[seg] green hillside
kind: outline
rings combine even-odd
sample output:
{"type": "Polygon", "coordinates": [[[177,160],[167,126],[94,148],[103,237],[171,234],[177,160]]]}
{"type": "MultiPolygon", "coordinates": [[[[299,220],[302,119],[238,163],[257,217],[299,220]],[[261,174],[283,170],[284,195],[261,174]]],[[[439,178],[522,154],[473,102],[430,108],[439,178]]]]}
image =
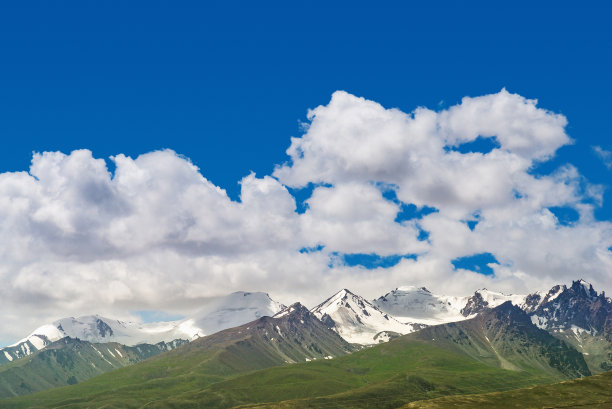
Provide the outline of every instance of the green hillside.
{"type": "Polygon", "coordinates": [[[571,330],[564,330],[554,334],[558,338],[563,340],[574,347],[578,351],[582,353],[589,367],[591,373],[596,374],[612,370],[612,338],[608,335],[594,334],[584,331],[575,331],[571,330]]]}
{"type": "Polygon", "coordinates": [[[318,361],[305,364],[278,367],[246,374],[211,386],[200,392],[190,392],[153,403],[147,407],[217,407],[224,408],[250,404],[254,407],[313,408],[346,407],[363,408],[395,408],[412,401],[454,394],[462,394],[516,388],[540,383],[553,382],[555,378],[547,374],[512,371],[486,365],[461,354],[423,342],[402,337],[390,342],[329,361],[318,361]]]}
{"type": "Polygon", "coordinates": [[[569,379],[591,375],[584,356],[569,344],[536,327],[525,313],[518,307],[507,302],[495,308],[484,312],[473,319],[426,328],[420,331],[407,335],[408,338],[422,340],[464,354],[484,363],[506,369],[548,373],[555,377],[569,379]]]}
{"type": "Polygon", "coordinates": [[[407,405],[401,409],[432,409],[453,408],[460,409],[495,408],[499,409],[512,408],[528,409],[535,408],[587,408],[591,409],[612,407],[612,371],[597,375],[550,385],[544,385],[509,391],[472,395],[447,397],[424,401],[415,402],[407,405]]]}
{"type": "Polygon", "coordinates": [[[311,362],[280,366],[236,376],[221,375],[236,356],[226,347],[195,354],[189,352],[194,348],[189,345],[139,364],[112,372],[71,387],[61,388],[0,403],[1,407],[63,407],[67,408],[111,406],[121,408],[139,407],[147,403],[147,408],[186,407],[227,408],[245,404],[293,400],[282,405],[288,407],[327,407],[331,404],[342,406],[359,402],[355,407],[381,407],[380,402],[387,402],[391,408],[411,401],[459,393],[474,393],[523,387],[539,383],[552,382],[558,379],[547,374],[529,373],[505,370],[487,365],[460,354],[420,341],[399,338],[395,341],[330,360],[319,359],[311,362]]]}
{"type": "Polygon", "coordinates": [[[164,343],[153,345],[146,344],[130,347],[115,343],[92,343],[70,338],[64,338],[49,345],[44,349],[33,354],[10,363],[0,365],[0,398],[27,394],[61,386],[75,384],[109,371],[136,363],[165,351],[171,347],[164,343]]]}

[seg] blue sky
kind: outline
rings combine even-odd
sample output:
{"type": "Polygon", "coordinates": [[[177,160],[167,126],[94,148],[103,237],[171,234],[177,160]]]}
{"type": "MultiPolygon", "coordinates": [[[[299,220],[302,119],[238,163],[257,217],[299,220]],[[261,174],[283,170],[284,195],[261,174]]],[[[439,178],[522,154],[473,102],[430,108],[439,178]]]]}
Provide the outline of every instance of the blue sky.
{"type": "MultiPolygon", "coordinates": [[[[461,295],[483,286],[509,292],[543,288],[581,276],[609,290],[612,278],[609,272],[612,208],[611,42],[610,8],[605,2],[582,2],[579,8],[560,2],[383,2],[281,2],[43,1],[0,6],[0,200],[0,215],[11,221],[1,225],[0,254],[6,253],[0,276],[8,285],[1,289],[3,320],[14,323],[15,331],[0,334],[0,340],[13,338],[49,319],[78,314],[135,312],[147,320],[184,314],[201,299],[236,291],[268,291],[287,304],[299,299],[311,304],[345,286],[372,298],[400,285],[437,286],[440,291],[461,295]],[[379,128],[367,123],[352,133],[324,131],[373,111],[373,124],[410,123],[390,107],[409,114],[424,106],[444,120],[446,113],[461,105],[463,97],[486,97],[468,99],[464,106],[508,100],[521,110],[537,99],[538,112],[558,132],[558,113],[568,119],[564,131],[573,141],[547,144],[557,155],[541,163],[523,152],[520,162],[533,166],[504,174],[488,157],[459,169],[469,176],[486,167],[532,192],[529,198],[519,191],[507,197],[508,206],[487,195],[500,186],[474,183],[466,177],[430,191],[397,173],[403,159],[380,174],[318,173],[317,160],[332,169],[343,155],[323,149],[287,154],[288,147],[320,146],[337,136],[345,152],[358,147],[351,138],[363,131],[374,136],[379,128]],[[103,158],[109,170],[122,169],[122,178],[109,179],[94,158],[103,158]],[[155,176],[149,185],[140,182],[138,170],[155,176]],[[603,201],[599,202],[593,184],[603,186],[603,201]],[[457,205],[444,200],[456,188],[457,205]],[[28,178],[6,173],[30,170],[28,178]],[[317,116],[308,118],[308,110],[318,107],[317,116]],[[300,276],[314,277],[306,287],[300,276]],[[518,225],[513,237],[502,236],[518,225]],[[225,189],[231,201],[214,188],[225,189]],[[66,154],[33,155],[46,151],[66,154]]],[[[470,152],[489,153],[510,142],[483,137],[440,149],[432,158],[467,158],[470,152]]],[[[426,142],[407,149],[401,132],[385,145],[370,139],[370,151],[392,156],[393,152],[431,154],[426,142]]],[[[451,159],[440,168],[440,179],[456,170],[451,159]]],[[[501,135],[513,123],[498,126],[501,135]]]]}
{"type": "MultiPolygon", "coordinates": [[[[128,2],[28,2],[29,6],[3,7],[0,19],[0,44],[3,62],[0,66],[0,133],[4,141],[0,154],[0,171],[28,169],[32,151],[91,149],[97,158],[123,153],[134,156],[155,149],[170,148],[189,157],[210,179],[236,197],[239,190],[238,181],[250,171],[268,175],[275,165],[285,161],[290,136],[300,135],[299,121],[304,121],[307,109],[327,102],[332,92],[341,89],[408,112],[421,105],[434,109],[455,104],[464,96],[475,96],[499,91],[502,87],[529,98],[537,98],[542,106],[569,118],[568,134],[577,142],[560,150],[555,163],[572,161],[591,182],[608,183],[611,175],[590,149],[593,144],[612,150],[609,97],[612,93],[609,10],[605,3],[589,3],[579,8],[557,2],[511,2],[501,5],[489,2],[385,2],[375,8],[368,2],[238,2],[128,2]]],[[[609,204],[597,212],[598,218],[612,218],[609,204]]]]}

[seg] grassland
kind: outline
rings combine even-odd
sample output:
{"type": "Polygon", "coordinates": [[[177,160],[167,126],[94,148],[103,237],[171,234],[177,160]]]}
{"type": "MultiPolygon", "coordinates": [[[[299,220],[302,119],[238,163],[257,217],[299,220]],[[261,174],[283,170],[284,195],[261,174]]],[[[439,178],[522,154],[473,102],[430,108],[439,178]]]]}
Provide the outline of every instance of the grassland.
{"type": "Polygon", "coordinates": [[[437,409],[448,408],[467,409],[490,408],[502,409],[511,408],[520,409],[543,408],[572,408],[595,409],[612,408],[612,372],[607,372],[599,375],[548,385],[543,385],[510,391],[471,395],[446,397],[425,401],[414,402],[403,407],[402,409],[437,409]]]}

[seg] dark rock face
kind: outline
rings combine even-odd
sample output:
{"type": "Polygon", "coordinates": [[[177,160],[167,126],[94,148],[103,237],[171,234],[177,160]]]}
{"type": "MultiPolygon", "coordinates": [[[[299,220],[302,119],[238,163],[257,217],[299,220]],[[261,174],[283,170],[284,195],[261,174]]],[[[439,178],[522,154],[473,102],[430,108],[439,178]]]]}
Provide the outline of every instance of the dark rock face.
{"type": "Polygon", "coordinates": [[[335,327],[336,325],[335,321],[327,314],[324,314],[321,319],[321,322],[329,328],[331,329],[335,327]]]}
{"type": "Polygon", "coordinates": [[[111,336],[113,335],[113,331],[111,327],[103,321],[99,319],[96,319],[96,327],[101,337],[111,336]]]}
{"type": "Polygon", "coordinates": [[[605,336],[608,340],[612,342],[612,300],[606,297],[604,293],[598,294],[591,285],[581,280],[573,282],[571,287],[553,288],[540,304],[530,311],[528,310],[529,315],[536,315],[546,320],[544,325],[547,330],[566,330],[576,326],[596,334],[605,336]],[[561,291],[555,298],[549,296],[554,290],[554,295],[561,291]]]}
{"type": "Polygon", "coordinates": [[[478,314],[488,309],[489,305],[487,301],[485,301],[480,293],[476,292],[474,295],[469,298],[467,303],[465,307],[460,311],[463,316],[467,317],[473,314],[478,314]]]}

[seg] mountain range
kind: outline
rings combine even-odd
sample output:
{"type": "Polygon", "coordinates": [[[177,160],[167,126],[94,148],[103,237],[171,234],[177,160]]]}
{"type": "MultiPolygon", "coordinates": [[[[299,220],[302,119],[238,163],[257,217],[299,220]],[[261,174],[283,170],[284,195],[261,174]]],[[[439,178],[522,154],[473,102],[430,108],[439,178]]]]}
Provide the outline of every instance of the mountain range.
{"type": "MultiPolygon", "coordinates": [[[[214,300],[193,316],[172,322],[142,324],[119,321],[97,316],[62,319],[40,327],[19,342],[1,350],[4,364],[0,366],[0,396],[20,395],[58,386],[82,382],[101,373],[146,360],[133,366],[145,371],[154,363],[194,354],[201,364],[199,370],[211,386],[250,371],[319,360],[328,361],[347,354],[353,357],[359,349],[374,350],[387,344],[408,343],[418,349],[424,344],[441,354],[448,354],[507,372],[530,374],[531,384],[547,381],[575,378],[603,372],[612,368],[612,300],[581,279],[568,286],[558,285],[548,290],[525,295],[508,295],[483,289],[464,297],[438,296],[423,287],[400,287],[370,302],[345,288],[310,310],[298,303],[286,307],[272,300],[267,294],[238,292],[214,300]]],[[[183,374],[167,374],[161,377],[184,376],[184,371],[192,363],[185,363],[185,368],[176,370],[183,374]]]]}

